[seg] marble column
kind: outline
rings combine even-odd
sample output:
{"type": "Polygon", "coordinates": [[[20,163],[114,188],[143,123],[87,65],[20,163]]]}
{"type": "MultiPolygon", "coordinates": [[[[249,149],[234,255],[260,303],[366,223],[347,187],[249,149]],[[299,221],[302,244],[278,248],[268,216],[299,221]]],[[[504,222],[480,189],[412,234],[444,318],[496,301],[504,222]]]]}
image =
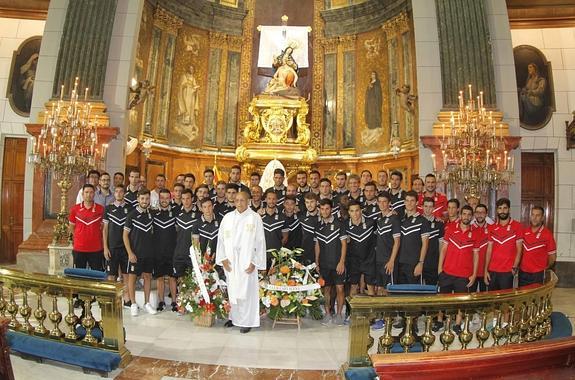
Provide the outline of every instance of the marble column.
{"type": "Polygon", "coordinates": [[[443,100],[443,109],[458,109],[458,91],[462,89],[467,96],[467,85],[471,84],[474,89],[474,94],[483,91],[486,108],[496,108],[496,100],[492,56],[490,40],[490,34],[484,1],[448,0],[435,0],[436,9],[440,52],[443,100]]]}
{"type": "Polygon", "coordinates": [[[89,87],[89,99],[102,101],[103,97],[107,61],[117,4],[117,0],[75,0],[68,3],[63,33],[61,39],[52,93],[53,98],[60,96],[60,85],[65,84],[65,97],[69,97],[74,78],[80,76],[82,93],[84,88],[89,87]]]}

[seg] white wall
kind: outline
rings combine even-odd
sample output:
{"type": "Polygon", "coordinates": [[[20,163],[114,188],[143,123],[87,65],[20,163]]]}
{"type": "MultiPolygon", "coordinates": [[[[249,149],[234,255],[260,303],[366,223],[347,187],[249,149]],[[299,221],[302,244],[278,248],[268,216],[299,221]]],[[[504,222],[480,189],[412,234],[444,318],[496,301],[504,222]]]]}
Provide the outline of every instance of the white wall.
{"type": "Polygon", "coordinates": [[[110,120],[110,125],[119,129],[120,133],[110,144],[106,164],[106,170],[111,173],[118,171],[124,173],[125,163],[125,150],[128,132],[129,114],[127,107],[129,96],[129,84],[134,72],[136,51],[144,0],[118,0],[107,65],[103,98],[106,105],[110,120]]]}
{"type": "MultiPolygon", "coordinates": [[[[34,115],[31,111],[31,117],[24,117],[20,116],[13,111],[7,98],[6,94],[10,73],[11,64],[14,51],[17,50],[21,43],[28,38],[34,36],[41,36],[43,33],[45,22],[41,20],[25,20],[5,18],[0,18],[0,172],[2,174],[4,141],[6,137],[23,137],[28,138],[25,128],[25,123],[29,123],[34,115]]],[[[30,234],[31,228],[32,172],[26,169],[25,185],[24,210],[21,211],[24,213],[24,240],[30,234]]],[[[35,90],[37,83],[35,82],[35,90]]]]}
{"type": "MultiPolygon", "coordinates": [[[[432,135],[432,128],[443,105],[441,71],[436,11],[435,2],[431,0],[412,0],[416,59],[416,67],[418,91],[419,119],[419,136],[432,135]]],[[[431,150],[423,147],[420,142],[419,151],[419,176],[424,176],[432,171],[431,150]]]]}
{"type": "Polygon", "coordinates": [[[520,130],[523,151],[548,152],[554,152],[556,159],[555,198],[555,231],[557,242],[558,261],[575,261],[575,235],[573,229],[573,223],[575,219],[575,150],[566,151],[565,121],[572,119],[571,112],[575,111],[575,28],[548,28],[546,29],[516,29],[511,31],[512,42],[514,46],[526,44],[538,48],[551,63],[553,76],[556,110],[548,124],[543,128],[536,131],[520,130]]]}

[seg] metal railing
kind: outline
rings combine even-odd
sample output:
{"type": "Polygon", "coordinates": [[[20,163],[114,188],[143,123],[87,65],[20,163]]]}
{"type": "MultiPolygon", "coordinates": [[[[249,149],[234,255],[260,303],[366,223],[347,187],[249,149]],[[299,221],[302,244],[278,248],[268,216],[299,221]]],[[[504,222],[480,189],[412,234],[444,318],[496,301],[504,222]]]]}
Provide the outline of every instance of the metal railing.
{"type": "Polygon", "coordinates": [[[348,366],[362,366],[371,365],[368,352],[384,354],[390,353],[394,344],[399,343],[403,352],[409,352],[416,342],[420,343],[423,351],[482,348],[489,345],[518,344],[538,340],[551,333],[552,292],[557,282],[555,273],[547,270],[545,284],[501,291],[482,292],[465,294],[398,295],[377,296],[373,297],[360,295],[349,299],[351,314],[348,366]],[[375,318],[383,318],[386,324],[375,348],[375,339],[370,332],[370,323],[375,318]],[[432,330],[433,321],[442,312],[444,320],[444,331],[435,334],[432,330]],[[452,326],[459,312],[462,320],[460,334],[455,335],[452,326]],[[404,322],[399,334],[392,332],[393,322],[399,316],[404,322]],[[418,320],[424,320],[423,334],[414,333],[414,326],[418,320]],[[474,316],[479,320],[474,332],[471,328],[471,321],[474,316]],[[488,328],[491,316],[495,322],[488,328]],[[459,344],[453,344],[457,340],[459,344]]]}
{"type": "Polygon", "coordinates": [[[37,273],[31,274],[12,269],[0,268],[0,315],[10,319],[9,326],[10,330],[26,333],[37,337],[59,341],[63,344],[83,345],[119,353],[121,357],[120,367],[127,365],[131,359],[131,355],[124,345],[125,339],[123,320],[122,285],[114,282],[72,278],[37,273]],[[81,314],[74,310],[74,295],[82,301],[81,314]],[[78,334],[80,325],[85,330],[78,334]],[[62,326],[62,320],[66,326],[62,326]]]}

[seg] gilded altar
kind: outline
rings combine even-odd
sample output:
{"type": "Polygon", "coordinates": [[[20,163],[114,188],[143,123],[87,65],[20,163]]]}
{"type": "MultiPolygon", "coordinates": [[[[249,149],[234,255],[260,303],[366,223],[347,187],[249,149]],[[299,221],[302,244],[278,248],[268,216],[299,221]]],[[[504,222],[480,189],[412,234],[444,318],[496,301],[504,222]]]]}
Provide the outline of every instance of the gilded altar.
{"type": "Polygon", "coordinates": [[[253,98],[248,107],[248,111],[251,116],[251,120],[245,122],[243,130],[244,143],[236,149],[236,158],[246,166],[255,166],[266,163],[270,160],[277,159],[288,164],[292,163],[294,167],[303,168],[309,167],[317,158],[317,151],[310,147],[310,125],[305,121],[310,108],[305,98],[262,94],[253,98]]]}

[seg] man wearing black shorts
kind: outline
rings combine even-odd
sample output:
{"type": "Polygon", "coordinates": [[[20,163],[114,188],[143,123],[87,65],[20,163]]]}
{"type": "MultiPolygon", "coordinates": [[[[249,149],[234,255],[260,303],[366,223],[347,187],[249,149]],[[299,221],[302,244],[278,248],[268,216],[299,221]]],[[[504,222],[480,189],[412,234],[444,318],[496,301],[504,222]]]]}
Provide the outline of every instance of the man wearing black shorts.
{"type": "MultiPolygon", "coordinates": [[[[124,272],[128,265],[128,258],[123,239],[123,230],[126,218],[130,210],[129,206],[124,201],[125,188],[123,184],[118,184],[114,189],[114,195],[115,201],[105,208],[103,219],[103,236],[104,256],[106,260],[105,268],[108,276],[108,281],[116,281],[119,273],[119,267],[124,272]]],[[[124,296],[124,306],[129,308],[131,304],[127,290],[128,284],[128,275],[122,272],[122,281],[125,287],[124,296]]]]}
{"type": "Polygon", "coordinates": [[[144,294],[145,302],[144,309],[150,314],[156,314],[157,312],[149,302],[152,282],[152,275],[154,264],[154,234],[153,217],[150,212],[150,190],[144,189],[139,191],[138,196],[138,206],[129,213],[124,226],[123,239],[128,256],[129,263],[126,271],[129,279],[128,284],[128,288],[131,304],[131,316],[138,316],[138,307],[135,296],[135,289],[137,277],[142,275],[144,282],[144,294]]]}
{"type": "Polygon", "coordinates": [[[169,288],[173,300],[177,292],[177,285],[175,277],[173,277],[173,258],[176,242],[176,226],[175,222],[176,214],[170,205],[171,195],[169,190],[165,189],[161,189],[159,193],[159,209],[153,212],[155,238],[154,236],[155,249],[153,277],[157,280],[157,288],[159,304],[156,311],[163,311],[165,308],[164,295],[165,297],[165,280],[168,279],[169,288]]]}
{"type": "Polygon", "coordinates": [[[393,282],[393,277],[397,272],[397,267],[395,264],[400,245],[401,223],[398,217],[391,208],[391,195],[387,192],[383,192],[378,195],[378,205],[381,213],[376,226],[376,257],[375,264],[376,272],[375,276],[376,294],[382,295],[385,288],[389,283],[393,282]]]}
{"type": "Polygon", "coordinates": [[[402,188],[403,174],[399,171],[396,170],[391,172],[390,177],[390,188],[389,192],[391,196],[391,207],[397,214],[401,221],[405,213],[405,200],[406,192],[402,188]]]}
{"type": "Polygon", "coordinates": [[[219,224],[220,222],[216,217],[213,210],[213,201],[209,198],[205,198],[200,201],[200,205],[202,214],[199,219],[196,220],[192,229],[192,241],[199,245],[201,254],[209,254],[210,257],[214,259],[217,246],[217,237],[219,229],[219,224]]]}
{"type": "MultiPolygon", "coordinates": [[[[285,216],[276,208],[277,195],[274,189],[270,188],[265,193],[266,208],[261,216],[263,225],[266,244],[266,250],[278,250],[287,242],[289,229],[286,226],[285,216]]],[[[269,252],[266,252],[267,268],[270,269],[272,261],[272,257],[269,252]]]]}
{"type": "MultiPolygon", "coordinates": [[[[401,240],[398,259],[398,283],[403,284],[419,284],[420,282],[428,246],[429,230],[430,226],[428,221],[416,211],[418,195],[415,191],[408,191],[405,195],[405,214],[401,222],[401,240]]],[[[395,177],[392,173],[392,179],[395,177]]]]}
{"type": "Polygon", "coordinates": [[[307,266],[308,265],[315,262],[315,230],[320,222],[321,219],[319,214],[318,203],[318,196],[312,192],[307,192],[304,196],[305,211],[304,209],[299,215],[302,231],[302,237],[300,247],[304,250],[303,255],[303,264],[307,266]]]}
{"type": "Polygon", "coordinates": [[[350,296],[357,295],[361,277],[363,274],[367,290],[367,295],[374,295],[375,271],[374,272],[375,256],[375,241],[374,228],[375,224],[374,220],[363,216],[361,208],[358,202],[351,200],[349,204],[350,220],[344,225],[345,233],[348,237],[347,243],[346,266],[347,279],[350,284],[350,296]]]}
{"type": "Polygon", "coordinates": [[[423,278],[426,285],[437,285],[438,277],[438,272],[437,272],[440,248],[439,243],[442,238],[443,240],[444,232],[444,225],[442,221],[436,217],[434,213],[436,208],[434,198],[430,197],[424,197],[422,204],[423,215],[429,222],[430,228],[428,248],[423,268],[423,278]]]}
{"type": "Polygon", "coordinates": [[[296,195],[286,195],[284,202],[284,207],[283,211],[284,217],[286,221],[286,227],[288,230],[288,238],[284,246],[289,249],[292,250],[296,248],[301,248],[302,232],[301,222],[296,213],[296,195]]]}
{"type": "MultiPolygon", "coordinates": [[[[195,222],[200,218],[201,214],[193,210],[193,192],[189,189],[185,189],[182,193],[182,207],[179,213],[176,217],[176,246],[174,251],[173,264],[173,276],[177,278],[183,277],[186,273],[186,270],[191,267],[192,263],[188,253],[192,243],[192,232],[195,222]]],[[[172,304],[172,310],[177,312],[177,307],[174,301],[172,304]]]]}
{"type": "Polygon", "coordinates": [[[324,283],[323,290],[325,301],[325,314],[323,323],[328,324],[332,322],[331,297],[332,286],[336,287],[337,312],[333,321],[338,325],[344,325],[344,319],[342,313],[343,307],[345,300],[344,283],[345,279],[345,266],[347,247],[347,237],[343,224],[336,218],[332,214],[332,200],[324,199],[320,201],[320,209],[321,221],[315,231],[315,239],[316,243],[315,247],[316,265],[318,266],[320,275],[324,283]]]}

